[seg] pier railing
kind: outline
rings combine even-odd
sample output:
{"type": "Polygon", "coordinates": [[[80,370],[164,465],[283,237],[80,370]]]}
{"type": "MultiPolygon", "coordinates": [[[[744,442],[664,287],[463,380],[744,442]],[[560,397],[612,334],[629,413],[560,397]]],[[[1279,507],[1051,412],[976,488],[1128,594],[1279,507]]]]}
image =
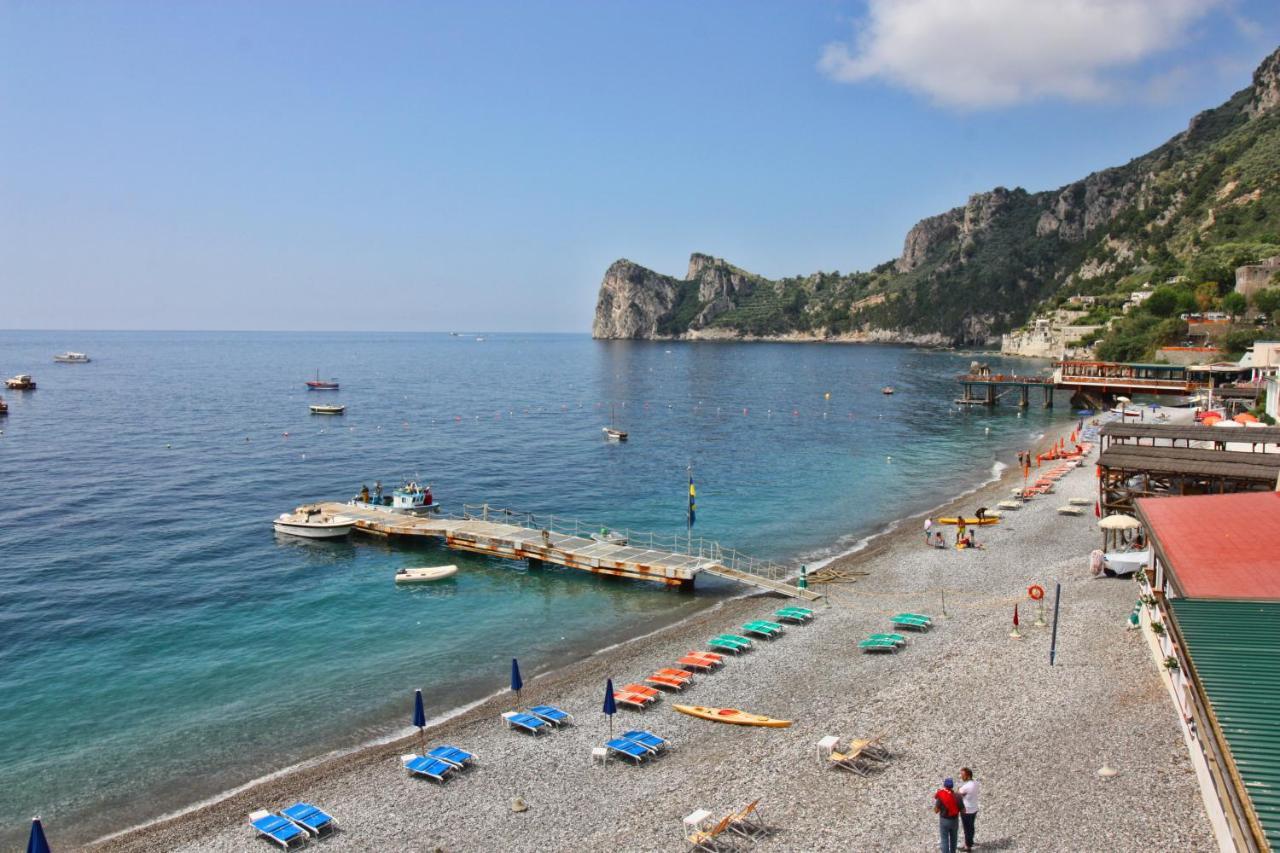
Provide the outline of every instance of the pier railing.
{"type": "Polygon", "coordinates": [[[529,529],[589,539],[593,535],[607,530],[609,535],[627,539],[627,546],[667,552],[696,558],[754,576],[776,581],[783,581],[798,574],[797,569],[747,555],[735,549],[722,547],[719,542],[704,538],[612,527],[570,517],[539,514],[503,508],[492,507],[487,504],[464,504],[461,518],[518,526],[529,529]]]}

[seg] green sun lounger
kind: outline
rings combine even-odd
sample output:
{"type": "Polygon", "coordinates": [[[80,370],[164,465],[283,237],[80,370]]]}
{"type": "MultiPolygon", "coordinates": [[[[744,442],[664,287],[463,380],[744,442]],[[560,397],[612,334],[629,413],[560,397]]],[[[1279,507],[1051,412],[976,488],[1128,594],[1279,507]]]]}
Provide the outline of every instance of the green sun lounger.
{"type": "Polygon", "coordinates": [[[906,645],[907,641],[906,637],[897,633],[878,633],[870,635],[868,639],[877,640],[888,640],[900,646],[906,645]]]}
{"type": "Polygon", "coordinates": [[[713,649],[732,652],[736,655],[748,650],[750,646],[733,641],[723,637],[716,637],[708,640],[708,645],[713,649]]]}
{"type": "Polygon", "coordinates": [[[910,613],[900,613],[894,615],[894,619],[902,618],[904,619],[922,621],[932,624],[932,619],[929,615],[910,613]]]}
{"type": "Polygon", "coordinates": [[[747,623],[742,626],[743,632],[759,635],[771,639],[780,635],[783,631],[782,626],[775,623],[760,620],[747,623]]]}
{"type": "Polygon", "coordinates": [[[932,625],[930,621],[911,617],[904,615],[892,617],[891,622],[895,628],[907,628],[920,631],[927,631],[931,629],[932,625]]]}
{"type": "Polygon", "coordinates": [[[892,640],[869,638],[859,643],[859,648],[864,652],[884,652],[895,653],[898,649],[898,644],[892,640]]]}
{"type": "Polygon", "coordinates": [[[748,647],[753,646],[753,641],[746,637],[738,635],[722,634],[719,637],[744,644],[748,647]]]}
{"type": "Polygon", "coordinates": [[[780,620],[796,623],[804,623],[811,620],[813,617],[812,613],[802,608],[783,608],[776,611],[775,616],[780,620]]]}

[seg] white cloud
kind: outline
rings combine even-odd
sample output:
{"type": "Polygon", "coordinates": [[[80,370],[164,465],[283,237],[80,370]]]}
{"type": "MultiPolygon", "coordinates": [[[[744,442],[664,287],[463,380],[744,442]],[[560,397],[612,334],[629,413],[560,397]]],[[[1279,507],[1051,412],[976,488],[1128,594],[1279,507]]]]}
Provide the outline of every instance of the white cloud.
{"type": "Polygon", "coordinates": [[[1049,97],[1082,100],[1099,100],[1114,92],[1107,73],[1134,64],[1181,42],[1191,24],[1222,4],[1223,0],[869,0],[867,17],[858,23],[853,41],[827,44],[817,67],[834,80],[853,83],[877,78],[929,97],[939,103],[960,108],[998,107],[1049,97]]]}

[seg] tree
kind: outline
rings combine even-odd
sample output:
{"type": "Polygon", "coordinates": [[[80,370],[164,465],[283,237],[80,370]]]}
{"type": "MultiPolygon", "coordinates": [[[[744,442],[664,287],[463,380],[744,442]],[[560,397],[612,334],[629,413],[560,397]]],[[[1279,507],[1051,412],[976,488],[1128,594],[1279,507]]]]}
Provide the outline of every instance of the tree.
{"type": "Polygon", "coordinates": [[[1272,287],[1256,292],[1253,296],[1253,302],[1255,309],[1265,316],[1270,316],[1280,309],[1280,287],[1272,287]]]}
{"type": "Polygon", "coordinates": [[[1211,281],[1206,281],[1196,286],[1194,294],[1196,303],[1201,313],[1209,311],[1212,307],[1218,296],[1218,286],[1217,282],[1211,281]]]}
{"type": "Polygon", "coordinates": [[[1243,294],[1234,291],[1222,297],[1222,309],[1230,315],[1233,323],[1238,315],[1244,314],[1247,309],[1247,300],[1243,294]]]}
{"type": "Polygon", "coordinates": [[[1147,299],[1144,304],[1148,312],[1155,316],[1164,318],[1174,316],[1179,306],[1179,296],[1177,291],[1170,287],[1159,287],[1147,299]]]}

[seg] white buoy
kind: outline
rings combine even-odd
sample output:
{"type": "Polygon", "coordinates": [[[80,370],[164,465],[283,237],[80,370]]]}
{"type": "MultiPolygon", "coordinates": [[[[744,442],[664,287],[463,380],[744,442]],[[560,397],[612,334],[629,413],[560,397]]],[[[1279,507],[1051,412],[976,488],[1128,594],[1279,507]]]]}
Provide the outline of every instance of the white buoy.
{"type": "Polygon", "coordinates": [[[892,456],[890,456],[892,455],[886,456],[886,462],[891,464],[892,460],[892,456]]]}

